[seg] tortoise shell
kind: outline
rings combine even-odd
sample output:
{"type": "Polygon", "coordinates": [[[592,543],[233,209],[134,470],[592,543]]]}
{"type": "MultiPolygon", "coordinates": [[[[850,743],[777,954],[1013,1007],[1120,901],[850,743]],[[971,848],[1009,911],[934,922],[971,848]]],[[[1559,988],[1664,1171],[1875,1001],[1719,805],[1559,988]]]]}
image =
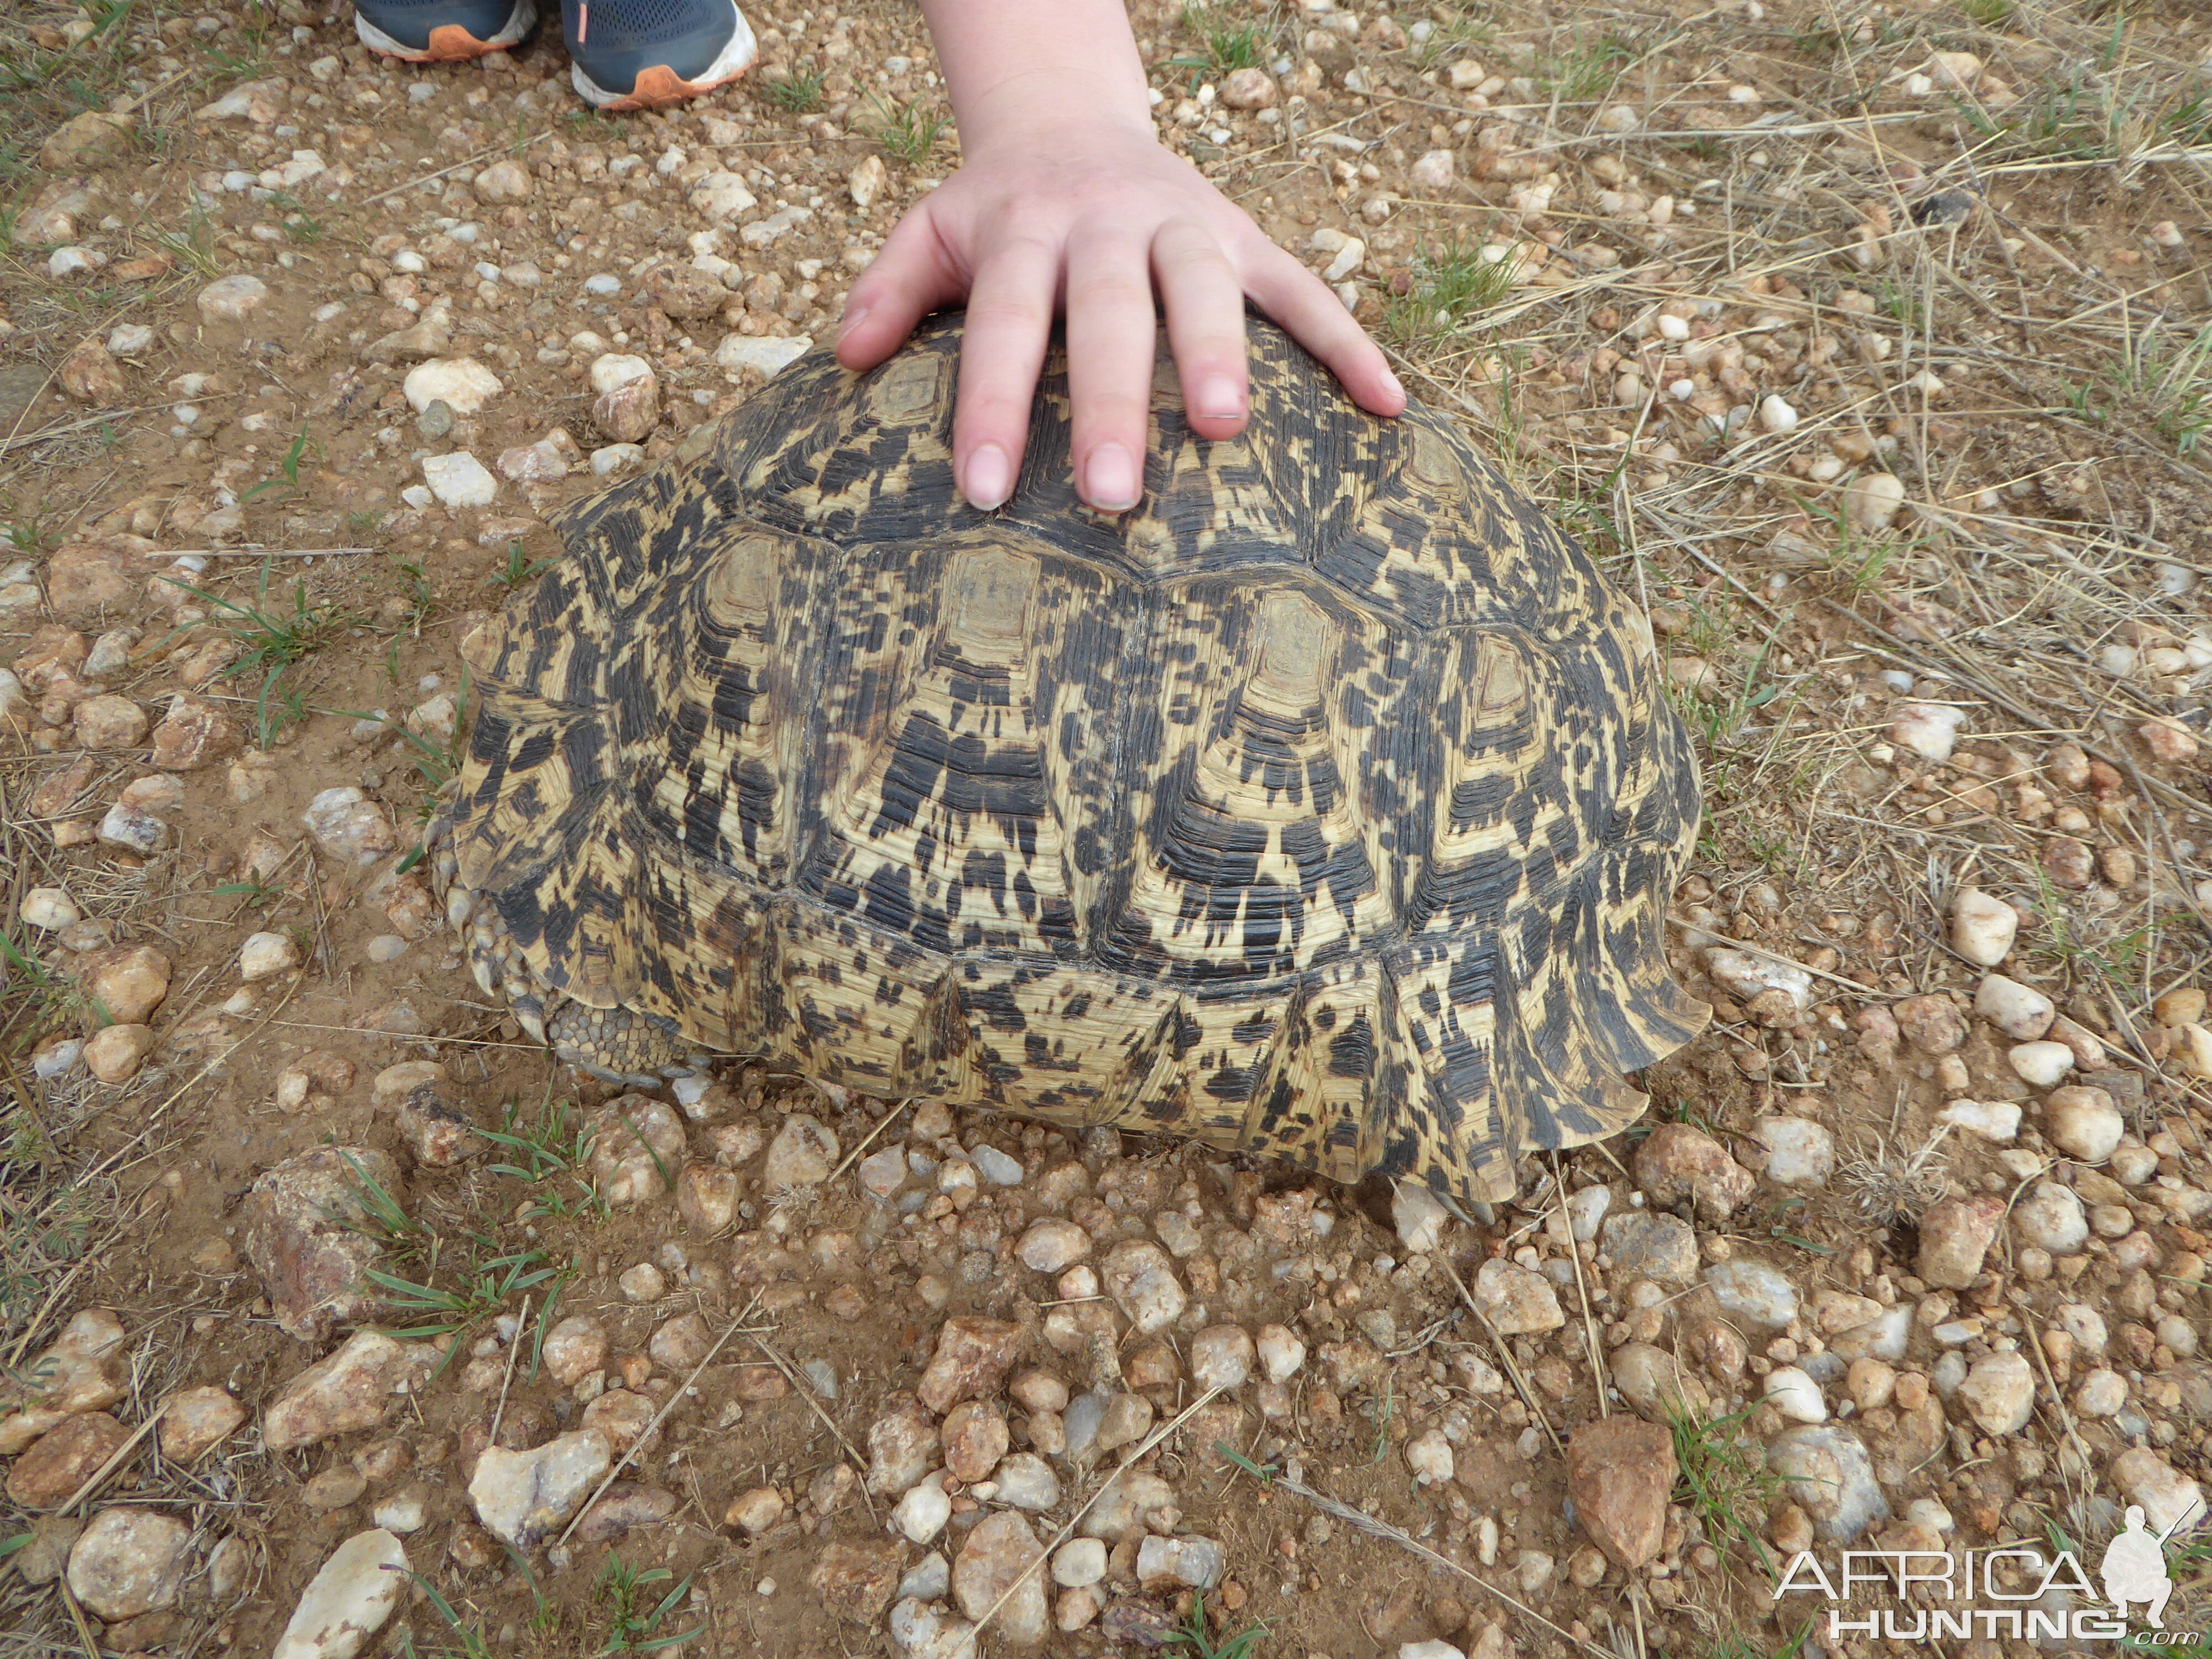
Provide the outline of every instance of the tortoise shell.
{"type": "Polygon", "coordinates": [[[1669,979],[1662,920],[1698,818],[1695,757],[1662,690],[1647,627],[1589,558],[1434,411],[1373,420],[1281,331],[1254,322],[1250,426],[1233,442],[1192,436],[1162,353],[1142,502],[1121,516],[1090,512],[1073,493],[1065,358],[1047,362],[1018,493],[991,514],[960,501],[949,447],[962,322],[939,318],[877,371],[854,377],[817,350],[656,470],[573,507],[562,524],[571,553],[468,645],[482,707],[439,833],[443,874],[478,972],[571,1060],[611,1076],[649,1075],[708,1051],[766,1055],[879,1097],[936,1097],[1072,1125],[1170,1132],[1352,1179],[1376,1170],[1474,1202],[1510,1193],[1518,1156],[1617,1133],[1645,1103],[1622,1077],[1683,1044],[1707,1015],[1669,979]]]}

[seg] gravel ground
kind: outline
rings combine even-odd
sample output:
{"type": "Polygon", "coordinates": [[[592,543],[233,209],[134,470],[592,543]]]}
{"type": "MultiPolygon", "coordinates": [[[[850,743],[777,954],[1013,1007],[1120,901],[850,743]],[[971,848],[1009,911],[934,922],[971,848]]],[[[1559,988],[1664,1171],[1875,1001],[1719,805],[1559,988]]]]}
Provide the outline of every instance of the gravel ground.
{"type": "MultiPolygon", "coordinates": [[[[688,110],[611,121],[579,104],[556,40],[470,68],[418,72],[370,59],[337,14],[286,3],[221,10],[25,6],[3,21],[0,268],[0,839],[9,1141],[0,1171],[0,1598],[9,1652],[625,1652],[678,1637],[707,1655],[1153,1650],[1417,1659],[1875,1653],[1899,1641],[1829,1629],[1820,1598],[1772,1592],[1796,1551],[2020,1549],[1992,1582],[2024,1596],[2069,1545],[2092,1570],[2131,1504],[2172,1540],[2170,1629],[2201,1630],[2211,1603],[2197,1522],[2212,1425],[2203,1288],[2212,1227],[2212,777],[2203,750],[2212,667],[2212,287],[2203,189],[2212,59],[2189,6],[1964,5],[1137,9],[1162,134],[1328,278],[1427,399],[1458,411],[1646,606],[1706,769],[1709,822],[1668,946],[1714,1029],[1644,1078],[1652,1109],[1615,1141],[1528,1163],[1515,1200],[1471,1222],[1418,1194],[1343,1188],[1206,1150],[870,1099],[738,1065],[665,1099],[578,1086],[472,985],[412,854],[470,704],[458,640],[560,552],[549,512],[668,455],[833,328],[847,283],[958,153],[917,16],[889,6],[775,18],[749,80],[688,110]]],[[[1993,1626],[1945,1650],[1977,1659],[2035,1645],[1993,1626]]],[[[1923,1607],[1861,1585],[1847,1618],[1923,1607]]]]}

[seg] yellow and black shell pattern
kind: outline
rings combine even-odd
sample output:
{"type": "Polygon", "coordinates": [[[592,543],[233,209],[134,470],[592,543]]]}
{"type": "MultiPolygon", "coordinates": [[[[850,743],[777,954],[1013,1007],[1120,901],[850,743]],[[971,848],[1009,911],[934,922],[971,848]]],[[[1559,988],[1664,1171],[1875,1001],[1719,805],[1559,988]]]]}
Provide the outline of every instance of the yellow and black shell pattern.
{"type": "Polygon", "coordinates": [[[442,828],[453,883],[498,934],[507,990],[586,1010],[627,1010],[708,1051],[767,1055],[878,1097],[936,1097],[1066,1124],[1174,1133],[1352,1180],[1376,1170],[1475,1202],[1508,1194],[1521,1154],[1615,1133],[1645,1103],[1623,1078],[1685,1043],[1707,1016],[1668,976],[1662,920],[1699,813],[1694,755],[1662,693],[1642,615],[1439,414],[1370,419],[1284,333],[1253,322],[1251,423],[1233,442],[1191,435],[1163,351],[1141,503],[1118,517],[1085,510],[1073,494],[1065,358],[1048,361],[1018,494],[991,514],[960,501],[949,454],[961,320],[940,317],[884,366],[857,377],[815,350],[674,460],[568,510],[568,554],[470,646],[481,709],[442,828]]]}

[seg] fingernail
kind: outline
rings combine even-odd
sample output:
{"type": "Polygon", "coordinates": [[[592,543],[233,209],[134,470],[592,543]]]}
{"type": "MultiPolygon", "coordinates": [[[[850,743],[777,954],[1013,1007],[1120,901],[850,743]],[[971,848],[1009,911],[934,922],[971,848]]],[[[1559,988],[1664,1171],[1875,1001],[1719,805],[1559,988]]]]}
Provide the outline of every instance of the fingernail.
{"type": "Polygon", "coordinates": [[[1389,393],[1400,399],[1405,399],[1407,395],[1403,386],[1395,374],[1386,369],[1382,377],[1383,386],[1389,393]]]}
{"type": "Polygon", "coordinates": [[[839,343],[857,329],[869,314],[870,307],[863,306],[855,309],[848,310],[841,320],[836,338],[839,343]]]}
{"type": "Polygon", "coordinates": [[[1091,452],[1086,466],[1086,494],[1091,506],[1101,510],[1120,512],[1135,507],[1139,495],[1136,468],[1127,450],[1117,443],[1100,444],[1091,452]]]}
{"type": "Polygon", "coordinates": [[[1012,493],[1012,470],[1006,453],[996,445],[984,444],[971,453],[965,466],[963,492],[971,505],[981,510],[990,511],[1002,505],[1012,493]]]}
{"type": "Polygon", "coordinates": [[[1244,412],[1243,395],[1237,381],[1227,374],[1218,374],[1207,376],[1201,383],[1199,391],[1197,412],[1204,418],[1218,420],[1239,418],[1244,412]]]}

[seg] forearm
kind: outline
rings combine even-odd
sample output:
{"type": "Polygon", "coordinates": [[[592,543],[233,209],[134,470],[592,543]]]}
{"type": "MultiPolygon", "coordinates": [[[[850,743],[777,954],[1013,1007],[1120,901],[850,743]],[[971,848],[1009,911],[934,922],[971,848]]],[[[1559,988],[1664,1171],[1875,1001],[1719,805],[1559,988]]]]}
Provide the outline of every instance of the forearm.
{"type": "Polygon", "coordinates": [[[1146,79],[1122,0],[922,0],[922,7],[945,73],[964,151],[971,156],[1005,145],[1019,145],[1052,125],[1109,122],[1151,130],[1146,79]]]}

